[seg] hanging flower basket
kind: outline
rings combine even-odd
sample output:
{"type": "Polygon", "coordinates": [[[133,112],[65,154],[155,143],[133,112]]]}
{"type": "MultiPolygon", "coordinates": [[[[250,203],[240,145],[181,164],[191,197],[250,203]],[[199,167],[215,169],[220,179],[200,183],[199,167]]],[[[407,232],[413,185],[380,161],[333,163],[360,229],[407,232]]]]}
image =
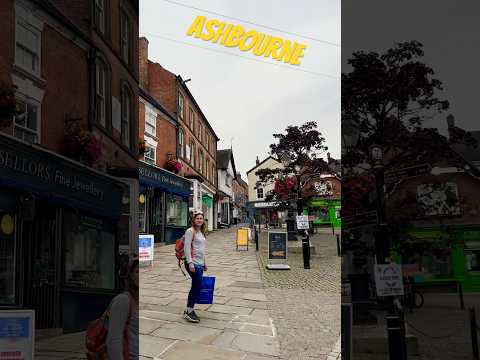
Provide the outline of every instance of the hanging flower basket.
{"type": "Polygon", "coordinates": [[[100,139],[95,136],[89,131],[84,129],[79,124],[69,124],[66,129],[64,141],[63,154],[72,159],[83,163],[88,166],[93,166],[99,159],[102,155],[104,146],[100,139]]]}
{"type": "Polygon", "coordinates": [[[167,160],[165,164],[165,168],[168,170],[173,172],[177,174],[180,172],[183,166],[182,163],[177,160],[173,160],[167,160]]]}
{"type": "Polygon", "coordinates": [[[140,157],[141,156],[143,156],[146,152],[146,144],[145,140],[140,140],[139,143],[138,148],[140,157]]]}
{"type": "Polygon", "coordinates": [[[296,185],[296,178],[293,176],[283,178],[279,179],[275,182],[274,189],[274,191],[278,198],[284,198],[293,193],[294,190],[296,185]]]}
{"type": "Polygon", "coordinates": [[[12,125],[13,119],[15,112],[15,96],[14,92],[13,87],[4,82],[0,82],[0,130],[10,127],[12,125]]]}

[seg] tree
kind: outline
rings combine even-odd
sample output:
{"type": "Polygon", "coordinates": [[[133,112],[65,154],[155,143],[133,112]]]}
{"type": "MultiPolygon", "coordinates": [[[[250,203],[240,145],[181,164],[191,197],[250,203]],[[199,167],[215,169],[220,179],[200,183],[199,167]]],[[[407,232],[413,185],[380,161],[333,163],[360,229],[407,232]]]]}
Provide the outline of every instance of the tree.
{"type": "Polygon", "coordinates": [[[267,200],[276,202],[280,210],[284,210],[294,201],[297,205],[298,214],[301,214],[303,210],[300,203],[301,193],[304,186],[311,180],[328,169],[328,165],[321,156],[329,149],[325,146],[325,139],[317,128],[318,126],[316,122],[312,121],[299,126],[287,126],[285,133],[275,134],[273,136],[278,142],[270,145],[270,154],[284,163],[283,168],[271,169],[260,169],[255,174],[260,178],[256,185],[259,186],[275,183],[275,189],[267,194],[267,200]]]}

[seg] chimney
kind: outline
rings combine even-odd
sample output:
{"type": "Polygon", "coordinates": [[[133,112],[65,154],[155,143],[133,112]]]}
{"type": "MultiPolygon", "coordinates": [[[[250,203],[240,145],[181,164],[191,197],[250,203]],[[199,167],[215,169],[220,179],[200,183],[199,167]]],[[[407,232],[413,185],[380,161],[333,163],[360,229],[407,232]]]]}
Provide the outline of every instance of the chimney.
{"type": "Polygon", "coordinates": [[[139,40],[139,77],[140,87],[144,89],[144,90],[148,90],[148,47],[149,43],[146,37],[140,37],[139,40]]]}
{"type": "Polygon", "coordinates": [[[260,161],[257,155],[256,162],[257,167],[260,163],[260,161]]]}
{"type": "Polygon", "coordinates": [[[452,138],[454,129],[455,127],[455,117],[451,114],[450,113],[447,117],[447,121],[449,137],[452,138]]]}
{"type": "Polygon", "coordinates": [[[331,161],[331,156],[330,152],[327,152],[327,163],[329,164],[331,161]]]}

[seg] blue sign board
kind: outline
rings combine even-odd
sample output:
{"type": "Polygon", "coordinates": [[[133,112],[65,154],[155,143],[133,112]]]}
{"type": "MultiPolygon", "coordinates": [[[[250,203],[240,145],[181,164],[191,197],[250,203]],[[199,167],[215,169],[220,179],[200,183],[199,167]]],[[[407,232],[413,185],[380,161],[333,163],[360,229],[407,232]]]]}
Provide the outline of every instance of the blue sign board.
{"type": "Polygon", "coordinates": [[[13,317],[9,318],[0,318],[0,338],[29,338],[29,328],[30,318],[24,317],[13,317]]]}
{"type": "Polygon", "coordinates": [[[164,191],[180,195],[187,197],[190,195],[191,185],[190,181],[182,177],[178,176],[163,169],[147,164],[143,162],[139,162],[139,180],[141,184],[149,185],[155,188],[159,188],[164,191]]]}
{"type": "Polygon", "coordinates": [[[143,234],[139,235],[139,261],[141,262],[146,261],[150,261],[153,266],[154,254],[154,235],[148,234],[143,234]]]}

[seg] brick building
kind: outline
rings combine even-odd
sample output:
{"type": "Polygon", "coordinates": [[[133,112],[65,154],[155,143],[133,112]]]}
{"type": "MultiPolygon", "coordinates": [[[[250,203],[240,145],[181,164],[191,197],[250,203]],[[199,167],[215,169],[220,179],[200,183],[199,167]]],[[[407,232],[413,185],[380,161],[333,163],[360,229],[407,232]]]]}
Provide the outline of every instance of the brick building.
{"type": "Polygon", "coordinates": [[[92,1],[36,0],[10,0],[0,2],[0,13],[4,30],[0,35],[0,87],[14,90],[15,110],[9,117],[2,111],[0,134],[0,217],[5,226],[0,229],[0,256],[2,263],[0,274],[0,306],[36,309],[36,328],[59,328],[69,332],[84,329],[87,323],[98,316],[123,285],[118,273],[120,248],[135,252],[136,222],[130,222],[137,201],[131,201],[138,178],[137,162],[138,154],[138,52],[136,40],[138,36],[138,1],[126,0],[92,1]],[[130,179],[120,179],[114,175],[120,169],[131,174],[130,179]]]}
{"type": "Polygon", "coordinates": [[[179,176],[189,179],[193,185],[188,205],[189,210],[197,209],[203,210],[210,231],[216,227],[215,201],[217,192],[217,179],[216,158],[218,138],[186,84],[187,80],[183,80],[181,76],[168,71],[159,64],[148,60],[148,40],[141,37],[139,41],[140,51],[140,76],[141,84],[156,101],[170,114],[175,118],[177,124],[175,137],[168,136],[164,143],[157,147],[157,156],[171,158],[171,162],[178,162],[183,166],[178,172],[179,176]],[[175,140],[175,150],[172,155],[172,146],[175,140]]]}
{"type": "Polygon", "coordinates": [[[234,206],[233,213],[234,223],[245,223],[247,220],[247,212],[246,207],[248,199],[248,184],[241,178],[241,174],[237,173],[236,179],[233,180],[233,192],[234,196],[233,201],[234,206]]]}

